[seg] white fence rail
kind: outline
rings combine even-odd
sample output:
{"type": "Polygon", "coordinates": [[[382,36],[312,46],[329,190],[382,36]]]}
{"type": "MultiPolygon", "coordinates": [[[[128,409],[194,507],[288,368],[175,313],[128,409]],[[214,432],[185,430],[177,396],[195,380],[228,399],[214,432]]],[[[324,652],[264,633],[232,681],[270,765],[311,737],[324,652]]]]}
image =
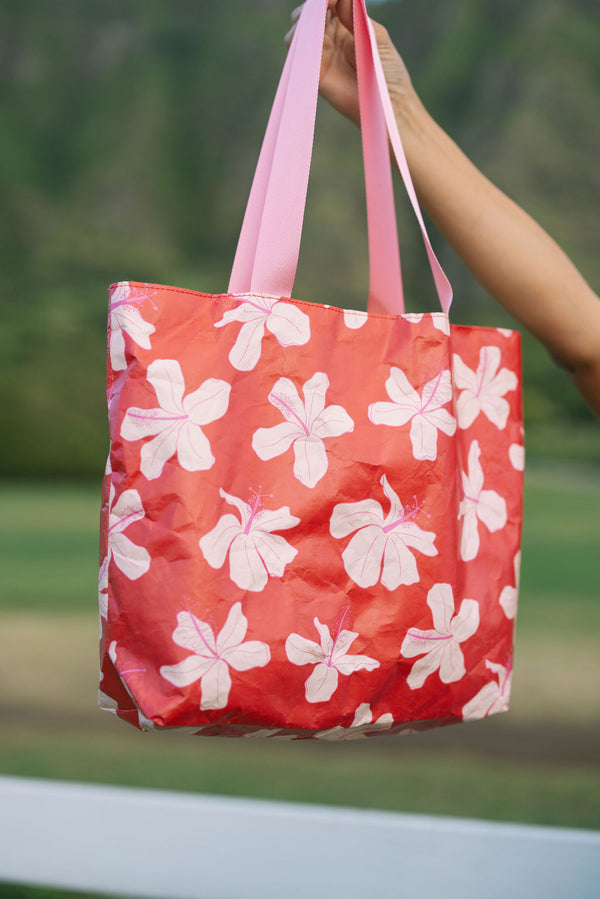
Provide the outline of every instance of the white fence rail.
{"type": "Polygon", "coordinates": [[[508,899],[597,899],[600,895],[600,833],[594,832],[261,801],[6,777],[0,777],[0,880],[157,899],[393,899],[508,899]]]}

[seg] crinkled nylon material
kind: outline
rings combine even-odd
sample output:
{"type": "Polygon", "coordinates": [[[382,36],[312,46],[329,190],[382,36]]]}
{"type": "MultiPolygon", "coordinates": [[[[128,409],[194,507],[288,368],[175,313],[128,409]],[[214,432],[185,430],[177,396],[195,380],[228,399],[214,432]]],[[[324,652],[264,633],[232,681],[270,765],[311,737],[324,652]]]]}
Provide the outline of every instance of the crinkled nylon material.
{"type": "Polygon", "coordinates": [[[521,527],[523,434],[520,383],[520,337],[515,331],[449,325],[444,313],[398,316],[358,313],[287,299],[205,294],[166,286],[121,282],[111,288],[107,390],[111,438],[102,509],[101,546],[101,705],[143,729],[178,727],[205,734],[345,738],[427,727],[502,711],[508,706],[521,527]]]}

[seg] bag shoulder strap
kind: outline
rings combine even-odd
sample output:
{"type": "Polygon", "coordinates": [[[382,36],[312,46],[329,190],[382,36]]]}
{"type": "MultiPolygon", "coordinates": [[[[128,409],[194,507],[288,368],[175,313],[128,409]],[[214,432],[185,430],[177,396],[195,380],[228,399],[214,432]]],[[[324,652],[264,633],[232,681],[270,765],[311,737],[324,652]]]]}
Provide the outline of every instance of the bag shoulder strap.
{"type": "MultiPolygon", "coordinates": [[[[264,138],[240,235],[229,287],[229,293],[258,293],[291,297],[297,268],[313,144],[321,57],[328,0],[307,0],[301,14],[280,81],[264,138]]],[[[354,0],[354,18],[369,232],[370,273],[369,310],[400,315],[404,311],[395,212],[386,128],[422,233],[442,307],[447,313],[452,299],[451,288],[431,247],[408,169],[379,57],[375,35],[363,0],[354,0]]]]}

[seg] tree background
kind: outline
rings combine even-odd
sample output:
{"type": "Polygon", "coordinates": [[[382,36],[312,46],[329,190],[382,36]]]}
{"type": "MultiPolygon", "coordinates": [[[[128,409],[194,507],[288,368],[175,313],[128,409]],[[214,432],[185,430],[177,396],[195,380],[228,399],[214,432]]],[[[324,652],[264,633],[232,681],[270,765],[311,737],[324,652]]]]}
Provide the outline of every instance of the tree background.
{"type": "MultiPolygon", "coordinates": [[[[0,231],[0,475],[100,479],[107,449],[105,373],[106,288],[112,281],[132,279],[218,292],[226,286],[256,159],[285,52],[283,41],[293,4],[275,0],[53,0],[4,1],[0,9],[0,231]]],[[[387,26],[428,109],[483,171],[538,219],[572,257],[593,286],[600,284],[598,229],[600,118],[600,16],[596,0],[508,0],[500,5],[490,0],[398,0],[371,6],[371,14],[387,26]]],[[[320,110],[301,263],[295,293],[300,298],[363,309],[367,282],[366,232],[359,133],[324,104],[320,110]]],[[[534,454],[600,462],[600,443],[595,422],[567,379],[537,343],[524,334],[524,375],[528,450],[534,454]]],[[[514,322],[488,298],[449,248],[434,234],[434,242],[455,289],[454,322],[514,326],[514,322]]],[[[399,186],[399,224],[408,307],[412,311],[435,309],[435,299],[417,230],[399,186]]]]}

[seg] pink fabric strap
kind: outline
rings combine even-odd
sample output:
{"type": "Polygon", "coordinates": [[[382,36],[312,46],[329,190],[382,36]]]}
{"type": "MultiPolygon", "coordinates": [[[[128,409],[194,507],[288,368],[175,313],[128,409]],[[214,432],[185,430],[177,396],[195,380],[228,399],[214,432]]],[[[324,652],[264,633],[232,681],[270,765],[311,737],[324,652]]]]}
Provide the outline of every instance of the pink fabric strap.
{"type": "MultiPolygon", "coordinates": [[[[270,173],[273,165],[274,153],[280,131],[283,107],[288,90],[290,74],[297,44],[293,43],[288,53],[270,115],[256,169],[244,217],[228,290],[230,294],[250,292],[258,241],[261,231],[261,224],[265,208],[265,201],[268,189],[270,173]]],[[[265,293],[268,291],[255,291],[265,293]]]]}
{"type": "Polygon", "coordinates": [[[228,290],[231,294],[253,292],[280,296],[291,296],[297,267],[313,143],[322,47],[327,5],[327,0],[307,0],[300,18],[282,75],[264,139],[243,223],[228,290]]]}
{"type": "MultiPolygon", "coordinates": [[[[326,0],[307,0],[283,71],[264,139],[243,224],[229,287],[231,293],[257,292],[285,296],[291,296],[297,266],[313,142],[322,44],[325,24],[326,0]]],[[[371,164],[365,168],[370,229],[371,281],[369,292],[369,310],[401,314],[403,306],[397,231],[385,121],[379,103],[375,102],[377,87],[372,71],[362,74],[360,88],[364,93],[366,83],[371,96],[368,102],[360,103],[367,122],[362,129],[364,147],[371,164]]]]}
{"type": "Polygon", "coordinates": [[[371,65],[374,69],[388,132],[400,173],[421,230],[441,307],[446,314],[449,312],[453,297],[452,287],[439,262],[431,245],[413,184],[396,121],[378,51],[375,33],[366,11],[364,0],[354,0],[354,22],[357,53],[365,51],[362,38],[366,33],[371,50],[371,65]]]}
{"type": "MultiPolygon", "coordinates": [[[[327,0],[306,0],[281,78],[263,143],[243,223],[229,286],[229,293],[253,292],[291,297],[297,267],[313,143],[321,56],[327,0]]],[[[451,288],[432,250],[411,181],[378,54],[375,36],[363,0],[354,0],[354,17],[369,231],[370,270],[369,311],[402,314],[403,306],[400,267],[386,125],[402,176],[422,231],[442,308],[448,312],[451,300],[451,288]]]]}
{"type": "Polygon", "coordinates": [[[370,276],[368,306],[368,311],[402,315],[404,308],[397,226],[386,124],[373,64],[372,52],[360,13],[361,2],[354,0],[353,15],[355,26],[355,41],[366,194],[369,250],[370,276]]]}

